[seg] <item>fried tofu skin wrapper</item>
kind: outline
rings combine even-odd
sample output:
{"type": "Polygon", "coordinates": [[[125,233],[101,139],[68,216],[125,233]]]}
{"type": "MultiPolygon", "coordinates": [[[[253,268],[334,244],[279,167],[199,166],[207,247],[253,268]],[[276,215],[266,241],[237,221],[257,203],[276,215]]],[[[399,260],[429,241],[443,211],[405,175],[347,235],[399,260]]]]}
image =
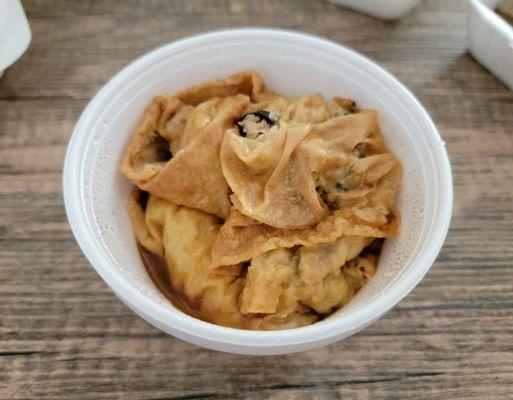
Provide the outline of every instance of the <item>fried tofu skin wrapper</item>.
{"type": "Polygon", "coordinates": [[[220,231],[212,250],[214,264],[235,263],[251,259],[256,255],[281,247],[287,248],[299,245],[310,246],[320,243],[330,243],[343,236],[353,236],[383,238],[396,236],[400,232],[401,224],[400,214],[392,203],[402,176],[400,169],[396,169],[382,179],[373,194],[364,198],[354,206],[333,211],[323,220],[312,227],[303,229],[280,229],[264,224],[245,215],[234,208],[220,231]]]}
{"type": "MultiPolygon", "coordinates": [[[[361,110],[353,114],[339,104],[344,104],[344,99],[335,99],[329,104],[319,95],[285,101],[282,97],[261,105],[270,116],[274,115],[277,120],[268,122],[268,126],[255,118],[244,126],[244,132],[238,127],[230,129],[224,137],[221,152],[221,162],[224,175],[233,193],[231,201],[239,212],[266,225],[282,229],[302,229],[312,227],[339,210],[345,210],[345,215],[367,219],[369,223],[385,225],[391,213],[391,206],[395,192],[381,204],[376,204],[376,191],[384,192],[377,188],[392,175],[397,182],[397,190],[400,184],[400,163],[386,147],[378,125],[376,112],[371,110],[361,110]],[[369,215],[369,208],[375,206],[374,215],[369,215]]],[[[396,190],[390,184],[387,189],[396,190]]]]}
{"type": "Polygon", "coordinates": [[[199,85],[175,94],[155,97],[146,110],[126,150],[120,170],[136,185],[128,203],[128,211],[143,260],[151,278],[176,307],[192,316],[226,327],[259,330],[287,329],[310,325],[332,314],[348,303],[375,274],[383,239],[399,235],[401,228],[401,216],[394,203],[402,182],[402,166],[387,146],[380,130],[377,111],[357,108],[352,100],[336,97],[327,102],[320,94],[287,99],[267,90],[261,77],[251,70],[220,80],[199,85]]]}
{"type": "Polygon", "coordinates": [[[144,209],[140,202],[141,192],[136,188],[132,194],[129,206],[129,214],[137,240],[145,249],[164,259],[173,288],[190,307],[205,316],[206,320],[223,326],[261,330],[284,329],[309,325],[348,301],[373,273],[376,262],[370,262],[365,276],[358,264],[358,255],[372,239],[357,237],[344,237],[334,243],[291,249],[278,248],[261,254],[253,258],[248,266],[241,263],[232,265],[213,265],[211,255],[211,248],[221,227],[219,219],[212,215],[172,203],[150,194],[144,209]]]}
{"type": "Polygon", "coordinates": [[[219,157],[220,148],[225,131],[234,125],[236,120],[248,107],[251,101],[272,96],[266,89],[262,80],[255,72],[244,72],[225,79],[205,84],[180,92],[173,96],[157,96],[147,108],[139,125],[133,135],[122,162],[121,171],[138,187],[169,201],[207,212],[225,219],[228,215],[231,204],[228,196],[229,188],[222,173],[219,157]]]}

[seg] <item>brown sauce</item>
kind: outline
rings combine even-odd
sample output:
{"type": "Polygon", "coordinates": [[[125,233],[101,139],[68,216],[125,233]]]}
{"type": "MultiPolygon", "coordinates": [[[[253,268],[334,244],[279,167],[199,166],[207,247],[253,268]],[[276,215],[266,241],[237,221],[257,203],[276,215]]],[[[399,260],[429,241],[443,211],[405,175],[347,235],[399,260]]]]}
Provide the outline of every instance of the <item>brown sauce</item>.
{"type": "Polygon", "coordinates": [[[208,316],[195,308],[191,307],[184,297],[177,291],[172,286],[165,260],[158,256],[150,252],[140,245],[137,246],[142,260],[146,270],[151,279],[159,291],[180,311],[192,317],[208,322],[212,322],[208,317],[208,316]]]}

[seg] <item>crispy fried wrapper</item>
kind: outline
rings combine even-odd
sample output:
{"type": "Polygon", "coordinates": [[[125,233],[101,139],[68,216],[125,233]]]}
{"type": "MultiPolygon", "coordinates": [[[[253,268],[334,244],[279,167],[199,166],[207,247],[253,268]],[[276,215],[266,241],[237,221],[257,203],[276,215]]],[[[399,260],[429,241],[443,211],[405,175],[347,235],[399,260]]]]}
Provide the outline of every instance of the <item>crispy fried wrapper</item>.
{"type": "Polygon", "coordinates": [[[141,189],[178,204],[201,210],[224,218],[228,216],[231,204],[228,195],[229,188],[222,173],[219,157],[219,151],[224,133],[249,106],[250,102],[273,97],[271,93],[266,91],[263,81],[256,73],[250,71],[234,75],[226,79],[205,84],[180,92],[173,96],[157,96],[146,110],[140,124],[136,129],[124,156],[121,171],[141,189]]]}
{"type": "Polygon", "coordinates": [[[377,112],[358,108],[352,100],[340,98],[327,101],[319,94],[289,99],[279,96],[267,90],[262,80],[255,72],[250,71],[182,91],[172,96],[157,96],[148,107],[127,148],[120,170],[137,185],[130,197],[128,210],[138,244],[157,259],[162,271],[166,271],[172,288],[195,315],[212,323],[236,328],[265,330],[294,328],[312,324],[346,304],[375,273],[382,240],[399,234],[401,226],[400,214],[394,204],[402,179],[402,166],[386,145],[378,124],[377,112]]]}
{"type": "Polygon", "coordinates": [[[273,315],[243,314],[240,310],[239,300],[246,281],[241,264],[212,267],[210,250],[221,225],[215,216],[167,201],[150,194],[144,210],[141,204],[141,192],[137,189],[131,194],[129,213],[137,240],[147,250],[165,259],[172,287],[191,308],[205,316],[208,321],[225,326],[249,329],[277,329],[290,328],[307,325],[315,321],[319,316],[308,314],[308,308],[301,305],[296,301],[286,307],[282,304],[280,313],[273,312],[273,315]]]}
{"type": "Polygon", "coordinates": [[[246,314],[252,313],[277,314],[285,312],[299,312],[305,305],[311,308],[309,314],[328,314],[337,308],[347,303],[363,285],[374,273],[377,260],[374,256],[368,255],[356,258],[373,239],[358,237],[343,237],[332,243],[316,245],[309,247],[300,246],[297,250],[280,248],[255,256],[252,260],[247,273],[241,298],[241,313],[246,314]]]}
{"type": "Polygon", "coordinates": [[[259,222],[233,209],[228,219],[221,229],[212,250],[213,262],[218,264],[229,263],[235,263],[251,259],[255,255],[281,247],[292,247],[297,245],[310,246],[319,243],[327,243],[332,242],[343,236],[353,236],[383,238],[395,236],[400,232],[401,222],[400,214],[394,206],[393,202],[401,177],[401,170],[397,168],[381,180],[373,194],[366,199],[363,207],[356,206],[337,210],[330,214],[322,221],[311,228],[299,229],[279,229],[259,222]]]}
{"type": "Polygon", "coordinates": [[[376,111],[362,110],[354,113],[355,109],[343,99],[335,99],[328,104],[320,95],[296,99],[289,102],[280,97],[270,102],[252,105],[252,109],[264,107],[278,119],[274,125],[251,121],[243,127],[247,130],[242,135],[240,128],[230,129],[224,137],[221,152],[221,161],[224,175],[234,194],[230,197],[235,208],[243,214],[272,227],[286,229],[297,229],[311,227],[323,220],[335,210],[354,208],[354,212],[365,218],[364,214],[356,209],[366,209],[380,180],[384,180],[391,171],[400,169],[400,164],[386,147],[378,125],[376,111]]]}
{"type": "Polygon", "coordinates": [[[239,328],[264,330],[292,328],[307,325],[316,321],[323,315],[348,302],[362,285],[373,275],[377,259],[366,261],[365,257],[357,257],[373,239],[358,237],[343,237],[332,243],[289,249],[280,248],[257,255],[251,261],[246,274],[243,264],[225,265],[213,265],[211,257],[211,248],[221,227],[219,220],[213,215],[174,204],[150,194],[147,201],[142,201],[142,192],[137,189],[131,195],[129,213],[138,242],[147,250],[164,259],[173,288],[189,306],[213,323],[239,328]]]}

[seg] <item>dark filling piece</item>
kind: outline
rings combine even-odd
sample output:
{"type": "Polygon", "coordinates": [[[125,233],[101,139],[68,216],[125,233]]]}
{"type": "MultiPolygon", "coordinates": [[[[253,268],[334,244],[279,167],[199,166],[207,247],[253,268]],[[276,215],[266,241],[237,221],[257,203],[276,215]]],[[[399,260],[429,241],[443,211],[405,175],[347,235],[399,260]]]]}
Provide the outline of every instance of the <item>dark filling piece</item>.
{"type": "Polygon", "coordinates": [[[170,150],[170,146],[168,141],[164,138],[158,134],[154,134],[151,138],[146,148],[142,152],[141,156],[145,161],[150,162],[167,162],[172,158],[172,154],[170,150]]]}
{"type": "Polygon", "coordinates": [[[369,155],[369,146],[367,143],[363,143],[363,142],[356,145],[352,152],[353,155],[358,158],[363,158],[369,155]]]}
{"type": "Polygon", "coordinates": [[[328,204],[328,194],[324,186],[319,185],[315,188],[318,194],[322,201],[326,204],[328,204]]]}
{"type": "Polygon", "coordinates": [[[277,122],[277,118],[274,117],[270,111],[263,110],[251,113],[247,113],[243,115],[237,120],[236,124],[238,128],[240,136],[245,137],[251,138],[255,138],[262,134],[271,127],[277,122]]]}
{"type": "Polygon", "coordinates": [[[341,182],[337,182],[335,186],[335,189],[340,192],[345,192],[349,190],[349,187],[343,183],[341,182]]]}
{"type": "Polygon", "coordinates": [[[316,185],[315,189],[320,199],[331,209],[336,209],[340,208],[339,195],[354,189],[359,186],[358,177],[354,175],[354,171],[349,167],[341,172],[336,177],[318,178],[316,180],[316,185]]]}

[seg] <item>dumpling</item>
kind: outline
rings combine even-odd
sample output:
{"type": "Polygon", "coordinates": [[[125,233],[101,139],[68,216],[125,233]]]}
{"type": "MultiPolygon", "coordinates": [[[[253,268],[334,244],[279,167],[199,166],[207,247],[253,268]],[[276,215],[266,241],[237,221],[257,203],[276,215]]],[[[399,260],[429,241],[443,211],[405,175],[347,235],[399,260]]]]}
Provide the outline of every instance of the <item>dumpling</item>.
{"type": "MultiPolygon", "coordinates": [[[[172,288],[189,307],[209,321],[221,325],[249,329],[279,329],[303,326],[315,322],[318,316],[310,315],[309,308],[298,303],[296,299],[286,301],[286,296],[281,296],[280,305],[275,308],[273,313],[266,315],[256,312],[251,312],[240,305],[242,292],[247,281],[243,265],[213,265],[211,261],[211,248],[221,224],[215,216],[161,199],[151,194],[143,200],[143,192],[134,189],[129,204],[129,213],[137,241],[147,250],[165,260],[172,288]]],[[[262,254],[260,265],[267,265],[277,260],[262,254]]],[[[278,271],[283,266],[276,264],[278,271]]],[[[285,263],[291,264],[289,260],[285,259],[285,263]]],[[[288,271],[282,271],[285,277],[288,271]]],[[[286,255],[288,250],[282,250],[286,255]]],[[[258,265],[257,258],[254,265],[258,265]]],[[[257,291],[263,290],[261,286],[257,291]]]]}
{"type": "Polygon", "coordinates": [[[298,229],[311,227],[342,209],[346,217],[351,218],[355,216],[373,223],[380,217],[380,225],[386,224],[395,193],[384,204],[378,204],[378,211],[369,217],[369,208],[374,207],[376,188],[391,174],[400,178],[400,164],[386,147],[377,123],[377,113],[370,110],[363,110],[350,114],[354,107],[339,98],[327,104],[319,94],[288,103],[281,98],[265,104],[268,109],[246,114],[235,128],[230,129],[224,137],[221,149],[221,162],[224,176],[233,192],[230,200],[238,211],[264,224],[280,229],[298,229]]]}
{"type": "MultiPolygon", "coordinates": [[[[327,243],[332,242],[343,236],[353,236],[383,238],[396,236],[400,232],[401,222],[400,214],[393,203],[401,181],[401,167],[395,167],[375,183],[373,191],[365,193],[364,196],[351,199],[352,205],[332,211],[325,219],[311,227],[302,229],[280,229],[262,223],[241,213],[233,208],[229,217],[221,229],[212,249],[213,262],[220,264],[238,263],[250,259],[256,255],[280,247],[291,247],[299,245],[310,246],[319,243],[327,243]]],[[[334,201],[341,201],[339,196],[343,196],[347,193],[330,193],[334,201]]]]}
{"type": "Polygon", "coordinates": [[[140,190],[134,190],[130,199],[129,211],[137,240],[145,249],[164,259],[172,287],[191,309],[195,310],[209,321],[222,325],[250,329],[282,329],[308,325],[319,319],[321,314],[327,314],[337,307],[347,302],[373,273],[372,265],[367,267],[365,276],[355,260],[372,239],[359,237],[343,237],[333,243],[316,245],[309,247],[279,248],[254,256],[246,268],[242,263],[231,265],[216,265],[212,263],[211,249],[221,225],[215,216],[175,204],[150,194],[146,199],[140,190]]]}
{"type": "Polygon", "coordinates": [[[332,243],[323,243],[307,247],[302,247],[298,250],[299,258],[298,272],[301,280],[304,284],[298,296],[302,302],[320,314],[326,314],[348,302],[365,282],[367,278],[360,276],[353,276],[346,271],[346,262],[353,260],[372,242],[372,238],[349,236],[344,236],[332,243]]]}
{"type": "Polygon", "coordinates": [[[245,280],[241,297],[241,312],[246,315],[257,314],[265,315],[262,323],[266,323],[266,318],[276,321],[300,315],[308,315],[313,319],[319,318],[346,304],[366,282],[374,275],[377,259],[373,254],[361,252],[374,240],[372,238],[354,237],[349,236],[341,238],[333,243],[321,244],[308,247],[301,246],[292,249],[280,248],[255,256],[251,261],[245,280]]]}
{"type": "Polygon", "coordinates": [[[132,195],[129,210],[134,231],[139,243],[149,251],[164,258],[172,287],[190,307],[204,314],[213,322],[227,326],[238,326],[242,324],[243,317],[239,311],[238,300],[242,287],[242,281],[239,277],[242,265],[227,266],[212,268],[210,250],[220,227],[218,219],[212,215],[167,201],[150,194],[144,209],[140,203],[140,192],[136,191],[132,195]]]}
{"type": "Polygon", "coordinates": [[[157,96],[146,110],[141,123],[137,128],[127,150],[120,170],[139,187],[144,190],[175,203],[204,211],[225,219],[228,215],[231,204],[228,195],[229,189],[221,169],[219,154],[222,138],[226,130],[234,125],[236,120],[247,108],[252,100],[269,98],[273,96],[270,92],[266,92],[262,79],[253,71],[235,75],[227,79],[205,84],[180,92],[173,96],[157,96]]]}

